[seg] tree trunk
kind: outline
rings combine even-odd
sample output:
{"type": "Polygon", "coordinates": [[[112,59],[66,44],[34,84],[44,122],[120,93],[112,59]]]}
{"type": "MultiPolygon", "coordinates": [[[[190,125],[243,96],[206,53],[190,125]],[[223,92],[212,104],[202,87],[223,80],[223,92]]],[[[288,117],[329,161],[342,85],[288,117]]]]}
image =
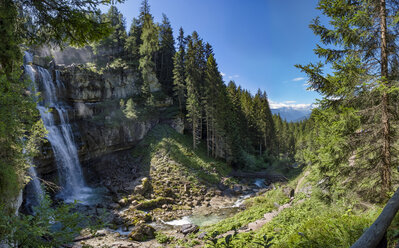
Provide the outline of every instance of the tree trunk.
{"type": "Polygon", "coordinates": [[[399,187],[392,197],[388,202],[381,213],[376,220],[363,234],[350,248],[375,248],[380,242],[384,236],[386,231],[399,209],[399,187]]]}
{"type": "Polygon", "coordinates": [[[192,127],[193,131],[192,129],[193,141],[193,148],[195,151],[196,147],[196,134],[197,136],[196,131],[197,131],[196,128],[196,122],[194,117],[192,121],[193,122],[192,125],[193,123],[192,127]]]}
{"type": "Polygon", "coordinates": [[[207,137],[206,136],[207,143],[207,155],[209,158],[210,152],[210,132],[209,128],[210,130],[209,119],[210,119],[208,115],[207,114],[206,121],[206,127],[207,131],[206,129],[207,135],[206,133],[207,137]]]}
{"type": "MultiPolygon", "coordinates": [[[[383,157],[381,166],[380,171],[382,183],[382,188],[381,195],[382,193],[382,198],[386,198],[386,193],[390,190],[391,186],[390,169],[391,171],[390,136],[390,131],[388,107],[388,93],[384,90],[381,101],[382,114],[383,142],[382,155],[383,157]]],[[[381,39],[381,78],[382,84],[386,85],[388,77],[388,58],[387,54],[386,27],[386,5],[385,0],[380,0],[380,17],[381,39]]]]}

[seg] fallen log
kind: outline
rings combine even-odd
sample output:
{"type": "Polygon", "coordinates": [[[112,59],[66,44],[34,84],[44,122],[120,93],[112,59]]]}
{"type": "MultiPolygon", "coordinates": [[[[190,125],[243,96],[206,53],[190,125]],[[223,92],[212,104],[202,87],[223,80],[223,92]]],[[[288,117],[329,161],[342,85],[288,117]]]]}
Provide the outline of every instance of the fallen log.
{"type": "Polygon", "coordinates": [[[388,202],[381,213],[376,220],[363,234],[350,248],[375,248],[379,245],[392,221],[399,209],[399,187],[394,194],[388,202]]]}

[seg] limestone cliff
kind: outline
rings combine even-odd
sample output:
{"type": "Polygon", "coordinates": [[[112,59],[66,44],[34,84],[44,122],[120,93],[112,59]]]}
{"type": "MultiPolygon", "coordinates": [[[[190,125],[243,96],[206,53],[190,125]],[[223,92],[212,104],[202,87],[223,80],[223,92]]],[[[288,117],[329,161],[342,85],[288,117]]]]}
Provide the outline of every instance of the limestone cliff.
{"type": "MultiPolygon", "coordinates": [[[[133,148],[159,120],[158,115],[148,115],[144,118],[130,119],[126,118],[122,111],[120,104],[121,99],[125,100],[134,96],[137,91],[137,74],[130,70],[112,69],[107,69],[100,73],[80,65],[60,66],[55,66],[53,62],[48,64],[44,61],[36,58],[34,64],[48,67],[55,81],[55,74],[58,73],[58,78],[60,82],[53,82],[58,85],[57,93],[59,99],[63,99],[63,103],[66,103],[67,115],[73,130],[75,142],[77,143],[80,161],[83,165],[92,164],[90,161],[95,160],[112,153],[133,148]]],[[[42,147],[42,155],[36,159],[39,174],[44,175],[50,175],[55,174],[56,170],[55,163],[50,145],[48,143],[42,147]]]]}

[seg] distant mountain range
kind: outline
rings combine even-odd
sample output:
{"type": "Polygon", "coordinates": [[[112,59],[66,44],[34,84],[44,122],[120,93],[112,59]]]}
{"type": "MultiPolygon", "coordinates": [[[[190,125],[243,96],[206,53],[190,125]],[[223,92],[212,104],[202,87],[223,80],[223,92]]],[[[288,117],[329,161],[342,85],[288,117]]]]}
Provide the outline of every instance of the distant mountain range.
{"type": "Polygon", "coordinates": [[[297,106],[289,107],[283,107],[272,109],[271,110],[272,114],[280,114],[283,120],[284,119],[289,122],[296,122],[309,118],[312,110],[313,105],[308,105],[310,106],[306,106],[296,107],[297,106]]]}

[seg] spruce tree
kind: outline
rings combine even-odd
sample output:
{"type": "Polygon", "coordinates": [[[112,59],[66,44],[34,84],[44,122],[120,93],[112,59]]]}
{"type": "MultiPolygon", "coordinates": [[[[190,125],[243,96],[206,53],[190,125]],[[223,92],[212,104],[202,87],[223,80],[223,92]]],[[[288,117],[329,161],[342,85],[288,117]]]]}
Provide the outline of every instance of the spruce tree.
{"type": "MultiPolygon", "coordinates": [[[[143,84],[141,88],[141,93],[143,97],[147,100],[147,105],[153,105],[154,101],[154,97],[152,93],[159,90],[160,86],[156,74],[156,64],[154,61],[154,57],[159,48],[159,40],[158,42],[159,31],[157,25],[154,24],[152,15],[148,13],[144,15],[144,20],[143,27],[141,37],[142,43],[139,50],[140,52],[139,68],[141,72],[143,80],[143,84]]],[[[143,2],[146,3],[146,1],[143,2]]]]}
{"type": "Polygon", "coordinates": [[[142,43],[141,39],[142,29],[142,25],[139,20],[140,19],[134,18],[133,19],[128,36],[126,42],[126,47],[125,49],[127,53],[127,63],[129,67],[134,69],[135,71],[139,71],[140,48],[140,47],[142,43]]]}
{"type": "Polygon", "coordinates": [[[219,149],[222,138],[225,134],[224,131],[224,118],[222,118],[225,104],[225,90],[223,86],[223,81],[217,66],[213,53],[210,53],[208,56],[207,64],[205,72],[205,90],[204,103],[206,120],[207,138],[207,142],[208,154],[212,154],[213,157],[216,157],[220,153],[219,149]]]}
{"type": "Polygon", "coordinates": [[[173,96],[173,71],[174,63],[173,59],[175,52],[175,43],[173,35],[173,31],[169,20],[165,14],[163,14],[163,18],[162,23],[160,26],[160,45],[158,54],[158,58],[157,75],[160,82],[162,86],[163,91],[169,96],[173,96]]]}
{"type": "Polygon", "coordinates": [[[338,110],[338,104],[356,110],[361,118],[361,124],[359,131],[348,136],[353,142],[352,151],[348,151],[346,159],[355,152],[357,164],[365,164],[369,166],[369,171],[377,171],[380,175],[380,197],[385,198],[387,193],[391,188],[391,180],[390,175],[393,164],[392,159],[392,140],[394,132],[392,122],[392,102],[390,98],[396,90],[397,70],[395,66],[398,60],[398,50],[397,41],[399,28],[394,15],[398,10],[398,6],[395,1],[359,1],[321,0],[317,6],[331,21],[331,27],[327,27],[321,24],[317,17],[310,26],[315,34],[319,36],[325,47],[317,46],[315,52],[319,57],[324,58],[324,63],[297,66],[308,74],[311,87],[325,96],[322,103],[325,108],[330,107],[334,108],[338,114],[343,114],[342,110],[338,110]],[[332,75],[324,75],[322,72],[324,64],[331,64],[333,71],[332,75]],[[336,46],[332,50],[331,45],[336,46]]]}
{"type": "Polygon", "coordinates": [[[184,36],[184,32],[181,27],[179,30],[179,35],[177,39],[178,41],[178,52],[176,52],[173,58],[173,65],[174,63],[173,72],[173,89],[175,98],[178,103],[179,109],[182,116],[185,116],[186,93],[185,70],[185,58],[186,40],[184,36]]]}
{"type": "MultiPolygon", "coordinates": [[[[94,51],[96,55],[97,64],[99,67],[103,67],[117,59],[124,60],[125,58],[125,47],[127,38],[125,20],[123,16],[120,12],[115,6],[111,6],[107,13],[102,15],[102,21],[110,24],[113,30],[110,35],[94,45],[94,51]]],[[[121,61],[118,62],[121,63],[121,61]]]]}
{"type": "Polygon", "coordinates": [[[192,125],[193,145],[194,150],[199,143],[202,136],[202,89],[204,66],[204,55],[202,42],[196,32],[193,32],[191,38],[188,42],[188,46],[187,53],[185,61],[186,77],[187,93],[187,98],[186,103],[187,115],[192,125]]]}

